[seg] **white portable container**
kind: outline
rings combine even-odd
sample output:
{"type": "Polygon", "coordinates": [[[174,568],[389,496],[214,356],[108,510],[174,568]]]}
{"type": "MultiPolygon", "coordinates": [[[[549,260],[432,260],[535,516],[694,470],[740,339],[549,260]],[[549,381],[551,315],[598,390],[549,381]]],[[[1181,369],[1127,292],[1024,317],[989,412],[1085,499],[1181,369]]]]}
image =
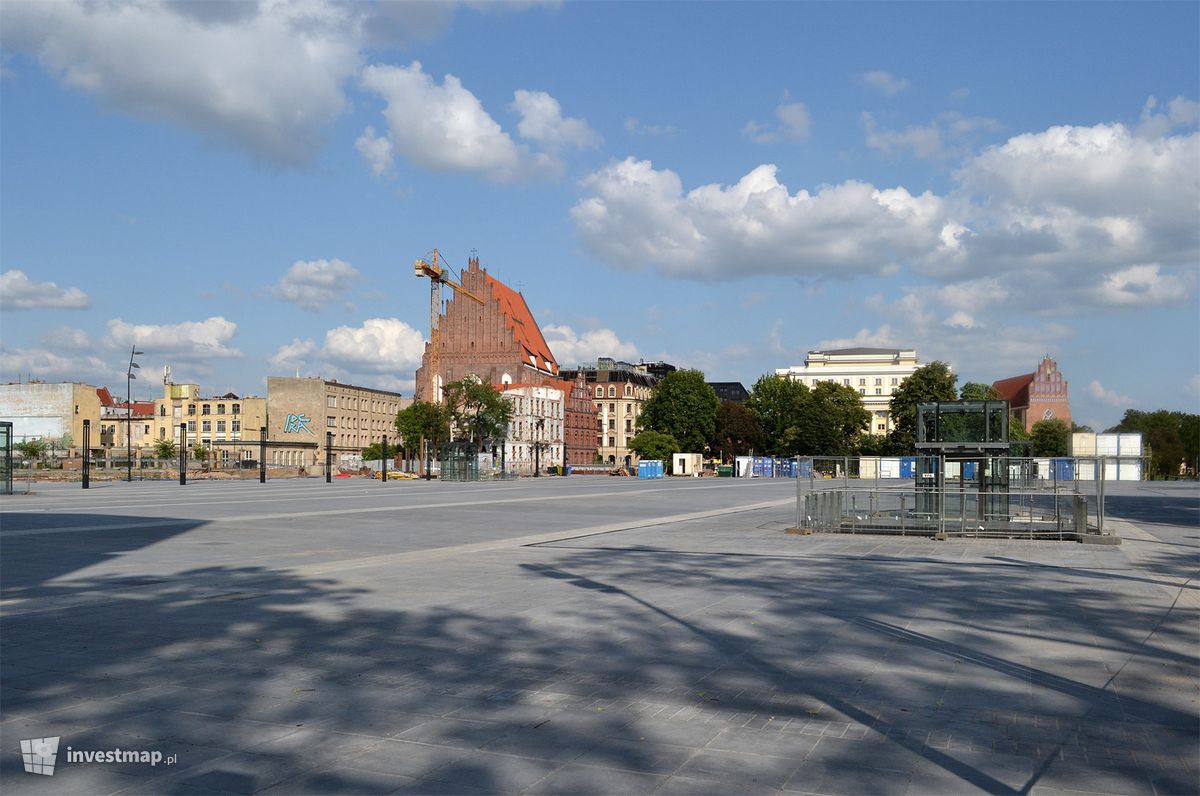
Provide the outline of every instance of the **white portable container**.
{"type": "Polygon", "coordinates": [[[1142,446],[1142,435],[1139,433],[1123,433],[1118,435],[1118,452],[1121,457],[1139,457],[1143,455],[1142,446]]]}
{"type": "Polygon", "coordinates": [[[1101,456],[1114,457],[1119,455],[1119,434],[1096,434],[1096,455],[1101,456]]]}
{"type": "Polygon", "coordinates": [[[884,479],[896,479],[900,478],[900,462],[899,458],[886,458],[880,459],[879,470],[879,478],[884,479]]]}
{"type": "Polygon", "coordinates": [[[878,459],[873,457],[862,457],[859,461],[859,478],[873,480],[879,477],[878,459]]]}
{"type": "Polygon", "coordinates": [[[1078,432],[1071,435],[1069,452],[1072,457],[1090,457],[1096,455],[1096,434],[1092,432],[1078,432]]]}

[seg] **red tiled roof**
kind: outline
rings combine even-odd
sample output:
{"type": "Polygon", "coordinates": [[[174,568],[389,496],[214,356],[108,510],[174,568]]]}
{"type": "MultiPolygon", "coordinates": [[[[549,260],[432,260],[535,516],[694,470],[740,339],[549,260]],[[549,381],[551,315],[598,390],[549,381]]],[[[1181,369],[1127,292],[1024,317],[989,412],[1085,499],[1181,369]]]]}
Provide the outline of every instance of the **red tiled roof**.
{"type": "Polygon", "coordinates": [[[99,387],[96,391],[102,406],[109,407],[114,406],[115,402],[108,388],[106,387],[99,387]]]}
{"type": "Polygon", "coordinates": [[[1012,408],[1028,406],[1029,400],[1028,396],[1029,386],[1035,377],[1035,373],[1030,373],[993,382],[992,386],[999,394],[1001,399],[1007,400],[1012,408]]]}
{"type": "Polygon", "coordinates": [[[536,357],[538,369],[558,373],[559,367],[527,305],[522,295],[485,272],[486,279],[492,290],[492,296],[498,300],[507,323],[514,332],[515,339],[522,347],[526,362],[531,355],[536,357]]]}

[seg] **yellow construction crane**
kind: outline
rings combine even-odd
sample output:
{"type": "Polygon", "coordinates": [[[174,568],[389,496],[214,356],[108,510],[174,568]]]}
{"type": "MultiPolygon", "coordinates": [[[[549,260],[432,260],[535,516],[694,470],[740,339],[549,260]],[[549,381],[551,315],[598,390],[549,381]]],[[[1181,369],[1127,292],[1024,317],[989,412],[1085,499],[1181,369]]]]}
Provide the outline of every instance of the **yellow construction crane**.
{"type": "Polygon", "coordinates": [[[441,397],[438,392],[437,380],[440,373],[440,343],[439,320],[441,309],[441,284],[446,284],[455,289],[456,293],[463,295],[481,305],[486,304],[483,299],[472,293],[448,276],[448,270],[443,268],[439,260],[439,252],[435,247],[432,257],[432,264],[422,259],[417,259],[413,265],[416,277],[429,277],[431,285],[431,302],[430,307],[431,319],[430,351],[427,365],[429,386],[426,401],[433,403],[441,403],[441,397]]]}

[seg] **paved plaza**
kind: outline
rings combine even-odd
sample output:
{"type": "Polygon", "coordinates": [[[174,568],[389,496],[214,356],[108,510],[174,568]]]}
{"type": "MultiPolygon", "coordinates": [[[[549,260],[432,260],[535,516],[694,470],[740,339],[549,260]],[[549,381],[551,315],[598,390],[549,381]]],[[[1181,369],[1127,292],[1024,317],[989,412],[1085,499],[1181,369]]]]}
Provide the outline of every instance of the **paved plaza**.
{"type": "Polygon", "coordinates": [[[795,481],[704,479],[642,481],[595,476],[473,484],[359,479],[172,483],[33,484],[32,494],[0,498],[0,786],[6,794],[406,793],[819,794],[1195,794],[1200,743],[1200,495],[1195,484],[1117,484],[1110,490],[1109,523],[1122,545],[785,534],[795,512],[795,481]],[[53,776],[24,772],[20,741],[59,737],[53,776]],[[119,749],[162,753],[162,762],[82,762],[78,755],[119,749]]]}

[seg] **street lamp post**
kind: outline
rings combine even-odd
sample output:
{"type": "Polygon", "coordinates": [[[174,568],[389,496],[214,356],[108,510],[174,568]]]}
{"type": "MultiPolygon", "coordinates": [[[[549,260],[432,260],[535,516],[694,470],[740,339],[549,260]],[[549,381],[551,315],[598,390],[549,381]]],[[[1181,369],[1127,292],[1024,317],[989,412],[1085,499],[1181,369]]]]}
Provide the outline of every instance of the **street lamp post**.
{"type": "Polygon", "coordinates": [[[132,373],[133,369],[140,369],[140,365],[134,361],[134,357],[144,353],[136,350],[136,346],[131,347],[131,355],[127,372],[127,480],[132,483],[132,424],[131,381],[137,377],[132,373]]]}
{"type": "Polygon", "coordinates": [[[544,418],[538,418],[536,422],[537,431],[534,443],[535,459],[535,468],[534,477],[540,477],[540,459],[541,439],[544,426],[544,418]]]}

